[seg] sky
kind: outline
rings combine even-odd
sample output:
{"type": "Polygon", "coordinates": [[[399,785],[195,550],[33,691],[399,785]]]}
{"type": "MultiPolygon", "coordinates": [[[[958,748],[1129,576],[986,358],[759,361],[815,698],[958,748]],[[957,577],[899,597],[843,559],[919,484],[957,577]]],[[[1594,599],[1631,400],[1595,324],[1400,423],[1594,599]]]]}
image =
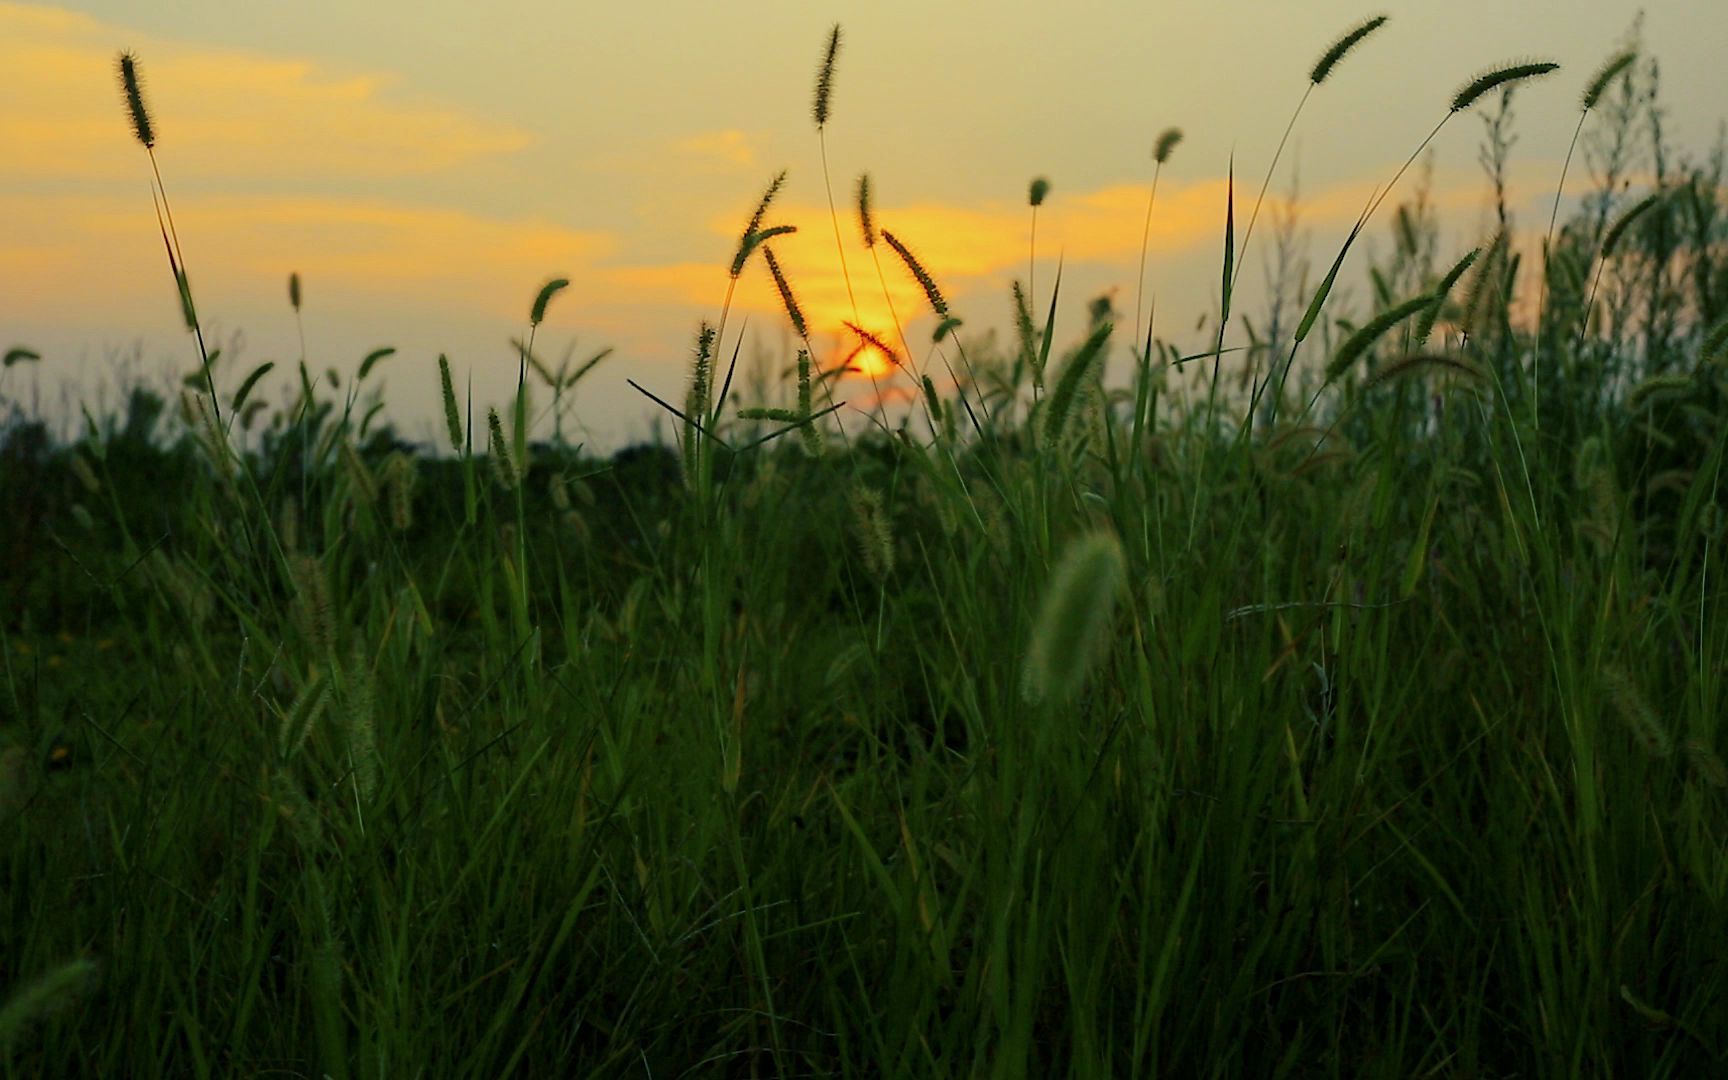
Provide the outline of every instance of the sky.
{"type": "MultiPolygon", "coordinates": [[[[906,240],[941,286],[969,335],[1009,326],[1011,281],[1030,279],[1040,312],[1062,265],[1057,344],[1084,337],[1087,301],[1109,291],[1124,327],[1134,323],[1153,140],[1172,125],[1185,134],[1160,175],[1144,288],[1162,338],[1200,348],[1195,322],[1217,305],[1228,174],[1234,168],[1239,231],[1316,59],[1337,36],[1375,13],[1391,17],[1312,94],[1272,184],[1275,195],[1299,183],[1298,230],[1322,271],[1363,206],[1442,116],[1457,86],[1503,61],[1557,60],[1562,70],[1518,92],[1510,203],[1518,224],[1541,233],[1590,73],[1627,41],[1641,6],[1616,0],[1426,0],[1363,6],[1352,0],[1119,3],[725,3],[661,0],[650,7],[509,0],[482,5],[434,0],[28,4],[0,3],[0,348],[30,347],[44,359],[0,373],[0,403],[65,414],[68,401],[111,402],[128,379],[176,380],[197,365],[154,218],[150,159],[131,136],[114,69],[119,50],[136,52],[157,134],[156,154],[202,322],[224,349],[219,384],[230,392],[255,364],[277,362],[262,388],[273,402],[293,394],[295,362],[348,377],[372,349],[397,349],[372,375],[404,436],[438,442],[437,357],[444,353],[480,412],[513,393],[531,302],[546,280],[569,278],[536,333],[535,351],[551,363],[615,349],[568,400],[564,434],[602,450],[651,436],[659,409],[625,381],[680,402],[698,323],[719,318],[739,233],[772,176],[789,176],[766,221],[800,229],[775,243],[826,364],[850,351],[842,321],[855,317],[836,245],[812,105],[815,74],[831,25],[844,27],[824,144],[858,322],[898,343],[883,284],[920,366],[936,320],[889,250],[865,250],[853,208],[857,175],[870,173],[876,222],[906,240]],[[1027,183],[1040,175],[1052,184],[1033,236],[1027,183]],[[290,272],[303,281],[300,319],[287,303],[290,272]]],[[[1728,107],[1720,91],[1728,6],[1712,0],[1663,0],[1643,5],[1643,53],[1659,62],[1667,135],[1699,156],[1713,147],[1728,107]]],[[[1432,189],[1448,253],[1468,250],[1487,228],[1488,188],[1477,160],[1483,122],[1461,113],[1434,140],[1432,189]]],[[[723,349],[776,374],[796,344],[760,259],[740,279],[723,349]]],[[[1271,234],[1262,217],[1236,309],[1252,313],[1271,234]]],[[[836,395],[858,405],[874,400],[871,381],[849,376],[836,395]]],[[[1574,198],[1590,181],[1576,162],[1565,189],[1574,198]]],[[[552,430],[542,393],[536,435],[552,430]]]]}

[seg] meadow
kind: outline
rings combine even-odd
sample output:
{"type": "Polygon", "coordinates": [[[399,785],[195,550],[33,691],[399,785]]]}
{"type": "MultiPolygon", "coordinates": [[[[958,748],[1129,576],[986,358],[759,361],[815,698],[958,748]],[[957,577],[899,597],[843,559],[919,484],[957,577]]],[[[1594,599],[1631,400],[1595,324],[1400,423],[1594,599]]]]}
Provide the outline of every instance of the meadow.
{"type": "MultiPolygon", "coordinates": [[[[780,223],[769,185],[717,282],[768,273],[804,346],[776,379],[746,378],[731,311],[702,325],[680,393],[653,386],[676,438],[599,458],[562,437],[584,380],[615,378],[604,354],[554,366],[534,340],[561,281],[525,299],[517,395],[495,406],[471,400],[447,363],[377,353],[350,376],[301,357],[292,406],[266,404],[258,380],[207,349],[133,57],[121,63],[126,112],[162,199],[161,229],[200,363],[171,390],[144,384],[66,443],[6,398],[0,473],[0,1076],[1706,1076],[1728,1069],[1728,751],[1721,475],[1728,428],[1728,154],[1667,146],[1649,58],[1627,51],[1585,78],[1538,61],[1486,70],[1435,107],[1441,124],[1478,122],[1491,184],[1505,162],[1519,92],[1579,94],[1581,200],[1545,232],[1538,221],[1447,253],[1419,180],[1393,179],[1318,280],[1247,317],[1231,308],[1239,276],[1281,238],[1248,182],[1220,210],[1218,311],[1186,352],[1102,300],[1087,327],[1057,325],[1060,279],[1013,291],[1014,333],[972,334],[863,186],[826,221],[780,223]],[[913,276],[935,315],[935,334],[858,341],[876,374],[822,370],[773,241],[793,227],[861,231],[888,274],[913,276]],[[445,444],[413,446],[381,418],[377,365],[441,383],[445,444]],[[911,392],[880,408],[871,380],[911,392]]],[[[1374,43],[1372,19],[1319,55],[1306,91],[1374,43]]],[[[826,140],[839,45],[822,55],[813,113],[826,140]]],[[[1151,144],[1160,171],[1181,153],[1175,128],[1151,144]]],[[[15,346],[6,377],[53,361],[15,346]]]]}

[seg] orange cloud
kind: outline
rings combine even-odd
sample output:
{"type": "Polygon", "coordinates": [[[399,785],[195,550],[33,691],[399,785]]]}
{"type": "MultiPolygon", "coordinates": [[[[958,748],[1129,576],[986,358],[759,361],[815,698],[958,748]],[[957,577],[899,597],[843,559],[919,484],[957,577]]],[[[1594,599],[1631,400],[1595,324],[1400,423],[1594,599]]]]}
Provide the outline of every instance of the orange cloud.
{"type": "MultiPolygon", "coordinates": [[[[485,312],[513,318],[524,314],[538,284],[557,272],[579,279],[614,246],[608,234],[577,231],[545,220],[488,218],[457,210],[396,205],[357,200],[221,197],[190,200],[175,208],[194,289],[245,298],[278,293],[290,270],[301,273],[310,295],[356,295],[485,312]]],[[[30,302],[33,310],[62,309],[71,313],[97,296],[114,299],[142,293],[153,301],[161,299],[151,282],[168,283],[168,272],[151,206],[142,196],[0,196],[0,218],[17,223],[13,240],[0,250],[0,291],[30,302]]]]}
{"type": "Polygon", "coordinates": [[[115,74],[115,41],[130,41],[138,49],[146,99],[159,130],[159,152],[184,174],[210,178],[322,176],[392,176],[431,172],[521,150],[534,143],[532,134],[451,107],[407,104],[389,99],[387,76],[331,74],[303,61],[152,40],[84,15],[34,6],[0,3],[0,69],[7,72],[9,105],[0,115],[0,144],[10,148],[0,160],[0,178],[138,178],[142,151],[132,140],[115,74]]]}

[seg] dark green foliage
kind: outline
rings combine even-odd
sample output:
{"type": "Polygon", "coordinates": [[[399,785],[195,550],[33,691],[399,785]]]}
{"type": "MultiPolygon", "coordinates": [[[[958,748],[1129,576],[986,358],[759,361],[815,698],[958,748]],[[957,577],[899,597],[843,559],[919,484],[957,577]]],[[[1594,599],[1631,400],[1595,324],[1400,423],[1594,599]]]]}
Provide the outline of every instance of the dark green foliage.
{"type": "MultiPolygon", "coordinates": [[[[407,445],[301,370],[300,398],[218,458],[202,425],[141,386],[63,445],[13,408],[0,430],[0,1073],[11,1075],[1713,1076],[1728,1058],[1728,857],[1719,823],[1728,815],[1722,476],[1728,445],[1728,232],[1721,162],[1670,159],[1664,190],[1599,260],[1612,213],[1642,193],[1593,192],[1540,261],[1499,240],[1430,283],[1419,207],[1382,278],[1388,298],[1420,292],[1333,348],[1357,226],[1294,331],[1256,318],[1253,340],[1288,345],[1298,395],[1262,427],[1230,387],[1256,354],[1206,334],[1221,396],[1201,405],[1175,343],[1154,340],[1125,394],[1102,380],[1109,323],[1082,340],[1016,294],[1017,336],[1004,351],[968,338],[963,371],[908,379],[920,406],[903,426],[864,427],[819,399],[849,389],[800,353],[785,384],[719,418],[712,364],[734,344],[705,323],[697,336],[683,445],[637,444],[605,459],[552,440],[529,444],[513,491],[479,483],[447,361],[438,367],[455,457],[407,445]],[[1417,314],[1455,329],[1414,355],[1395,341],[1417,314]],[[1322,386],[1320,363],[1346,354],[1373,375],[1322,386]],[[1041,375],[1059,332],[1066,348],[1048,388],[1041,375]]],[[[1626,100],[1651,102],[1633,64],[1626,100]]]]}

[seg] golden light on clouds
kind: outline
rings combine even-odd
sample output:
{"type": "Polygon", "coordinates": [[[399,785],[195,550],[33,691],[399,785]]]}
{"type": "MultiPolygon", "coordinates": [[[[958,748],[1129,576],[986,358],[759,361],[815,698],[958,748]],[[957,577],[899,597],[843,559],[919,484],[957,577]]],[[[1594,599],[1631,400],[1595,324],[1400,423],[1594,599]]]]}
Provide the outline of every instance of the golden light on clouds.
{"type": "MultiPolygon", "coordinates": [[[[955,77],[964,63],[918,73],[983,128],[956,154],[948,119],[911,114],[888,93],[901,83],[840,75],[841,112],[828,146],[851,287],[843,275],[806,100],[808,66],[763,64],[747,78],[719,59],[734,39],[703,41],[704,59],[624,48],[611,38],[565,68],[543,32],[513,48],[468,48],[478,25],[512,35],[493,15],[367,6],[365,16],[310,15],[377,38],[364,47],[303,24],[276,38],[248,7],[192,36],[181,12],[109,3],[101,16],[0,0],[0,63],[8,74],[0,116],[0,302],[12,333],[50,356],[137,334],[178,349],[179,307],[151,208],[149,162],[130,133],[113,66],[121,48],[137,52],[160,137],[158,152],[202,312],[277,352],[299,347],[297,334],[277,340],[287,273],[299,272],[324,339],[360,356],[378,340],[482,359],[519,329],[536,288],[552,276],[571,279],[552,329],[616,348],[621,364],[650,365],[655,386],[678,385],[698,321],[717,319],[728,288],[727,266],[760,185],[783,166],[792,177],[763,223],[798,227],[772,244],[803,309],[817,366],[853,365],[848,394],[897,393],[928,371],[942,385],[954,348],[931,342],[938,318],[891,248],[864,249],[849,194],[860,166],[873,170],[875,222],[907,243],[941,287],[967,338],[1012,327],[1011,283],[1035,277],[1034,316],[1041,325],[1062,263],[1057,343],[1084,331],[1086,304],[1102,293],[1133,312],[1151,164],[1137,136],[1071,131],[1059,158],[1023,144],[955,77]],[[1032,274],[1026,180],[1048,165],[1055,186],[1037,212],[1037,271],[1032,274]],[[905,364],[894,369],[846,326],[853,322],[879,337],[905,364]],[[384,15],[417,20],[398,43],[384,15]]],[[[1179,122],[1192,134],[1162,176],[1145,269],[1146,310],[1156,306],[1160,336],[1184,335],[1216,302],[1227,189],[1223,174],[1244,116],[1168,95],[1142,111],[1124,81],[1103,79],[1077,96],[1121,110],[1120,132],[1179,122]]],[[[1297,247],[1321,267],[1407,147],[1401,138],[1385,162],[1353,122],[1345,146],[1318,122],[1306,129],[1310,159],[1329,161],[1300,199],[1297,247]]],[[[788,363],[799,344],[765,267],[755,258],[737,283],[727,338],[788,363]]],[[[1452,239],[1475,242],[1483,178],[1457,145],[1441,148],[1431,196],[1452,239]]],[[[1267,207],[1247,257],[1239,311],[1258,303],[1274,217],[1267,207]]],[[[1246,129],[1235,190],[1238,243],[1261,175],[1246,129]]],[[[1552,170],[1525,168],[1513,177],[1514,205],[1548,208],[1552,170]]],[[[901,17],[883,8],[861,17],[878,42],[852,59],[891,55],[886,29],[901,17]]],[[[621,416],[638,407],[620,379],[589,384],[621,416]]],[[[623,14],[610,29],[651,41],[647,17],[623,14]]]]}
{"type": "Polygon", "coordinates": [[[137,147],[129,140],[113,71],[117,42],[128,42],[140,51],[145,93],[158,126],[165,166],[199,179],[389,176],[433,172],[521,150],[535,142],[531,133],[453,108],[397,102],[388,95],[390,79],[375,75],[337,75],[304,61],[274,58],[240,50],[197,48],[171,42],[138,42],[137,35],[84,15],[48,8],[0,3],[0,70],[7,71],[9,105],[0,112],[0,143],[14,149],[0,158],[0,178],[131,178],[137,176],[137,147]]]}
{"type": "MultiPolygon", "coordinates": [[[[850,291],[836,251],[827,206],[789,202],[770,211],[770,221],[798,224],[800,232],[773,243],[816,338],[838,337],[848,353],[857,340],[844,326],[850,320],[883,337],[899,352],[909,347],[915,366],[926,351],[936,320],[924,295],[896,254],[884,243],[865,250],[851,221],[841,220],[851,278],[850,291]],[[907,326],[910,342],[899,341],[896,326],[907,326]]],[[[980,323],[998,322],[1007,311],[1009,282],[1028,276],[1030,218],[1024,205],[1001,201],[972,207],[929,203],[877,207],[875,218],[905,240],[953,303],[954,315],[980,323]],[[982,292],[987,311],[968,311],[982,292]]],[[[1120,185],[1051,201],[1040,209],[1039,260],[1134,265],[1140,248],[1147,190],[1140,186],[1120,185]]],[[[1154,220],[1151,239],[1152,265],[1164,254],[1188,253],[1219,235],[1226,189],[1223,180],[1180,187],[1166,183],[1154,220]]],[[[620,270],[615,276],[698,305],[716,305],[725,288],[725,267],[685,263],[620,270]]],[[[752,263],[733,303],[759,316],[781,313],[780,298],[764,272],[752,263]]],[[[735,237],[740,222],[715,216],[707,226],[717,236],[735,237]]],[[[1354,192],[1335,200],[1338,210],[1355,214],[1354,192]]]]}
{"type": "MultiPolygon", "coordinates": [[[[0,192],[0,212],[14,225],[0,258],[0,289],[30,299],[36,312],[74,312],[93,291],[159,304],[160,252],[145,188],[148,167],[128,132],[112,69],[118,42],[138,49],[170,192],[195,191],[174,204],[196,287],[273,296],[288,271],[300,272],[314,291],[513,317],[538,280],[564,274],[587,311],[669,309],[712,318],[727,290],[723,253],[714,263],[633,258],[608,231],[578,229],[544,216],[407,202],[372,184],[366,196],[297,194],[296,188],[424,173],[456,174],[485,162],[504,163],[536,141],[534,133],[447,105],[397,100],[386,74],[333,72],[302,59],[148,39],[88,15],[0,1],[0,57],[17,104],[0,113],[0,141],[21,151],[0,158],[0,181],[23,186],[0,192]],[[28,184],[42,180],[106,183],[105,187],[43,195],[28,184]]],[[[867,328],[920,371],[930,355],[934,319],[921,292],[890,249],[864,250],[849,209],[841,213],[852,287],[842,276],[827,205],[807,198],[775,204],[769,220],[801,228],[774,244],[808,318],[818,364],[842,364],[859,344],[846,322],[867,328]]],[[[875,216],[910,244],[971,326],[1000,324],[1008,312],[1008,283],[1027,275],[1029,215],[1023,201],[1006,199],[961,205],[927,201],[879,204],[875,216]]],[[[1039,212],[1039,260],[1133,266],[1138,255],[1146,186],[1118,184],[1091,191],[1056,191],[1039,212]]],[[[1151,234],[1153,275],[1162,259],[1217,242],[1226,192],[1220,179],[1181,184],[1166,177],[1151,234]]],[[[661,140],[650,153],[659,171],[738,174],[763,167],[756,138],[739,128],[722,128],[661,140]]],[[[778,293],[754,263],[739,286],[734,306],[758,330],[789,337],[778,293]]],[[[1305,214],[1347,218],[1357,211],[1357,192],[1308,199],[1305,214]]],[[[703,228],[718,253],[735,243],[741,220],[711,214],[703,228]]],[[[868,349],[852,362],[887,374],[886,362],[868,349]]]]}
{"type": "MultiPolygon", "coordinates": [[[[580,232],[545,221],[484,218],[464,211],[357,200],[219,196],[185,201],[175,210],[194,288],[274,294],[290,272],[299,272],[315,294],[376,298],[412,298],[425,303],[450,304],[516,319],[538,281],[551,272],[588,267],[611,250],[612,241],[603,234],[580,232]]],[[[31,299],[35,311],[73,314],[95,294],[109,303],[140,293],[156,302],[158,285],[169,281],[147,194],[137,196],[0,196],[0,217],[17,223],[13,240],[0,250],[0,287],[31,299]]]]}

